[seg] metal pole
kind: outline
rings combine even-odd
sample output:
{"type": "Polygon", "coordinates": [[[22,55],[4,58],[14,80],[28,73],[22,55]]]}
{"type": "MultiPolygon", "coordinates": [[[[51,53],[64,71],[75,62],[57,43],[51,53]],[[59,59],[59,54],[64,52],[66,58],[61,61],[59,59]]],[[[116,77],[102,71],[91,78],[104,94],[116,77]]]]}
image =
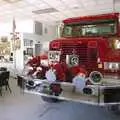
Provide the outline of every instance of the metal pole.
{"type": "Polygon", "coordinates": [[[14,55],[13,53],[14,57],[14,68],[16,71],[16,56],[15,43],[15,31],[13,31],[13,51],[14,55]]]}
{"type": "Polygon", "coordinates": [[[16,35],[15,28],[16,30],[15,19],[13,17],[13,51],[14,55],[13,53],[14,57],[13,55],[14,61],[13,59],[14,63],[14,68],[16,71],[16,54],[15,45],[16,35]]]}
{"type": "Polygon", "coordinates": [[[115,12],[116,11],[115,6],[115,0],[113,0],[113,12],[115,12]]]}

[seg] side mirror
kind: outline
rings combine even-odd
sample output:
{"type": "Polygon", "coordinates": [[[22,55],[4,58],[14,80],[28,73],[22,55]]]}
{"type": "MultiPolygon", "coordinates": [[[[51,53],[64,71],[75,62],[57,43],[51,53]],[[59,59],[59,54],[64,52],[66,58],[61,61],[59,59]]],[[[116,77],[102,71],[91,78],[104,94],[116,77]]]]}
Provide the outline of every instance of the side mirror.
{"type": "Polygon", "coordinates": [[[64,25],[62,24],[61,23],[58,27],[58,37],[61,37],[63,33],[63,31],[64,25]]]}

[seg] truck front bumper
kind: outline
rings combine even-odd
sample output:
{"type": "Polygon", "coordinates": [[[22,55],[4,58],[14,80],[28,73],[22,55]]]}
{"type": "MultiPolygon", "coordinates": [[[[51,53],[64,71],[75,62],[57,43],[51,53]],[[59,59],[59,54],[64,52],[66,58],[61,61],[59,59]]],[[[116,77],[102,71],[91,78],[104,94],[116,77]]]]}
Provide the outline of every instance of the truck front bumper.
{"type": "Polygon", "coordinates": [[[120,104],[120,83],[112,84],[95,85],[90,85],[86,87],[89,88],[93,90],[94,91],[93,94],[85,94],[82,92],[78,90],[75,91],[75,86],[71,83],[64,82],[58,83],[58,82],[55,84],[59,84],[61,88],[62,92],[61,92],[58,94],[57,95],[53,93],[51,95],[50,85],[54,83],[50,83],[46,80],[39,80],[38,78],[38,81],[41,81],[39,85],[34,86],[33,89],[29,89],[27,88],[28,86],[26,88],[26,84],[25,87],[24,92],[27,93],[34,94],[42,96],[46,96],[47,97],[61,99],[63,100],[74,101],[87,104],[103,106],[109,105],[113,105],[120,104]]]}

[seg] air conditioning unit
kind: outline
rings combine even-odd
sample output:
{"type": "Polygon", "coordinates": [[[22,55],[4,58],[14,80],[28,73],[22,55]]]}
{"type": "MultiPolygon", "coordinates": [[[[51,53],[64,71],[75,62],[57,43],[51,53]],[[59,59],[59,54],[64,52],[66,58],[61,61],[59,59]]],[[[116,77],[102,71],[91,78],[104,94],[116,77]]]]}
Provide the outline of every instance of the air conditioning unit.
{"type": "Polygon", "coordinates": [[[33,28],[34,30],[34,34],[41,35],[43,35],[43,24],[41,22],[35,21],[34,24],[34,28],[33,28]]]}

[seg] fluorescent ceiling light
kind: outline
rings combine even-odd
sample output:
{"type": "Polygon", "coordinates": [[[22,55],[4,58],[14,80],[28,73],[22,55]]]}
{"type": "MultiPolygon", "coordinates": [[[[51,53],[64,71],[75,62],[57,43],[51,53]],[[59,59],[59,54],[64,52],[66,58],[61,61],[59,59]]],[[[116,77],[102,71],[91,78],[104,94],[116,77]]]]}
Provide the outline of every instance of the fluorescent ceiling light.
{"type": "Polygon", "coordinates": [[[15,3],[20,1],[22,0],[3,0],[6,2],[11,3],[15,3]]]}
{"type": "Polygon", "coordinates": [[[50,13],[57,12],[59,11],[53,8],[45,8],[47,9],[42,9],[34,11],[32,11],[33,13],[37,14],[41,14],[50,13]]]}

